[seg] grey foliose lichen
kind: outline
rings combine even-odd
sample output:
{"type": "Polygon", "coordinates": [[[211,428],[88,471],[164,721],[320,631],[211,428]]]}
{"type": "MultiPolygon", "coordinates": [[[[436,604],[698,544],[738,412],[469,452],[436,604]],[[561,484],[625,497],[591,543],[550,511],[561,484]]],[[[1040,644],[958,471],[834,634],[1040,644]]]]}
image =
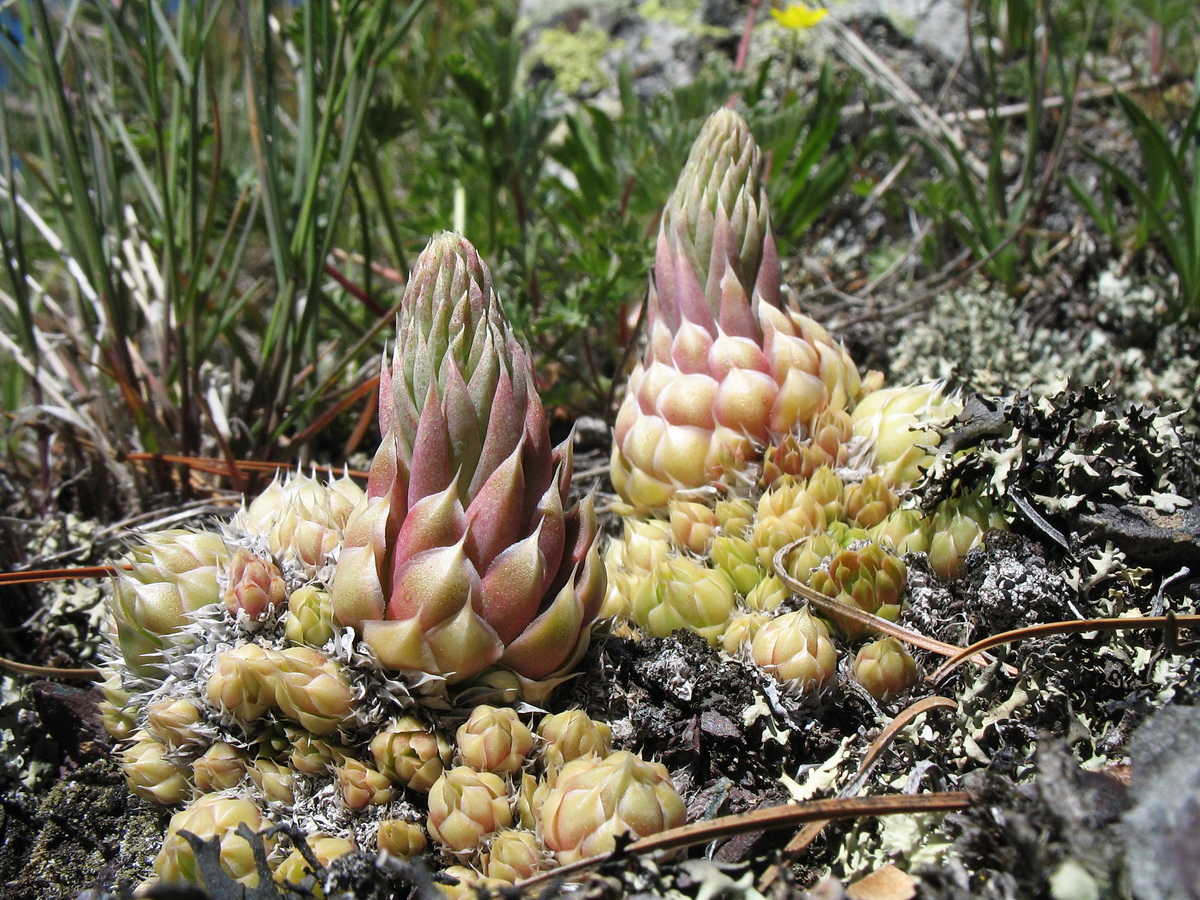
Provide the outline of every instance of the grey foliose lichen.
{"type": "Polygon", "coordinates": [[[1180,427],[1200,427],[1200,411],[1194,401],[1200,387],[1200,336],[1195,329],[1167,321],[1167,285],[1142,282],[1111,267],[1097,277],[1088,298],[1095,319],[1076,328],[1051,328],[1034,323],[1016,299],[1002,291],[970,286],[938,296],[924,321],[902,332],[890,357],[892,382],[944,379],[969,391],[995,395],[1026,389],[1035,395],[1050,393],[1065,377],[1076,384],[1103,385],[1121,406],[1131,403],[1181,412],[1180,427]]]}

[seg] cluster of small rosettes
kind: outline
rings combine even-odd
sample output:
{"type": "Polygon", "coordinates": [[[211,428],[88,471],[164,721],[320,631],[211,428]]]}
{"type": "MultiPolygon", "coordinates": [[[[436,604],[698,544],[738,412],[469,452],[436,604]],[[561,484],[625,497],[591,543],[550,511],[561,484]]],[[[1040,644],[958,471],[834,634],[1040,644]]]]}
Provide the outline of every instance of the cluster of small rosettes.
{"type": "MultiPolygon", "coordinates": [[[[328,508],[318,492],[335,489],[299,475],[249,506],[216,542],[192,533],[159,533],[135,550],[113,599],[115,632],[124,629],[137,652],[114,666],[104,686],[103,721],[120,744],[119,755],[130,789],[144,799],[177,808],[154,866],[155,878],[168,882],[200,879],[193,850],[181,832],[219,839],[222,865],[231,877],[250,886],[261,877],[250,843],[236,833],[241,824],[257,832],[273,824],[290,824],[309,836],[310,850],[323,863],[357,849],[407,858],[425,853],[435,867],[452,866],[465,883],[509,883],[613,845],[613,836],[629,830],[640,836],[684,823],[684,807],[664,768],[627,752],[612,753],[610,729],[576,710],[542,717],[536,724],[507,707],[476,706],[458,730],[448,730],[402,686],[355,649],[350,631],[336,627],[325,582],[307,575],[330,571],[326,556],[290,552],[295,534],[312,532],[301,519],[296,527],[280,528],[277,519],[295,516],[302,495],[305,510],[328,508]]],[[[270,838],[264,842],[275,879],[298,883],[308,874],[303,855],[270,838]]]]}
{"type": "MultiPolygon", "coordinates": [[[[402,859],[424,854],[457,878],[463,892],[480,885],[508,885],[563,864],[611,850],[618,835],[646,836],[685,823],[685,807],[665,768],[627,751],[612,751],[610,729],[578,710],[541,716],[535,732],[511,707],[477,706],[452,738],[415,715],[400,716],[358,747],[295,730],[273,755],[254,755],[225,741],[214,741],[187,766],[181,763],[183,748],[201,745],[188,728],[201,721],[194,704],[161,702],[146,711],[147,730],[138,733],[122,754],[128,782],[136,794],[166,805],[186,805],[172,817],[164,844],[154,863],[155,875],[166,882],[200,880],[193,851],[181,832],[220,840],[222,866],[233,879],[251,886],[260,878],[250,843],[235,833],[242,823],[257,832],[278,821],[288,821],[302,784],[306,795],[322,794],[320,784],[333,785],[329,800],[352,814],[379,806],[366,838],[316,832],[308,836],[309,846],[322,864],[357,850],[383,851],[402,859]]],[[[276,881],[298,884],[311,873],[298,849],[285,855],[272,838],[264,842],[276,881]]]]}
{"type": "Polygon", "coordinates": [[[934,572],[944,579],[954,579],[968,551],[980,544],[987,529],[1007,527],[1004,518],[988,504],[972,497],[946,503],[930,514],[902,504],[902,494],[931,458],[924,442],[935,443],[936,436],[920,427],[950,402],[926,385],[907,390],[887,389],[869,394],[841,424],[804,439],[798,433],[766,449],[760,481],[737,496],[698,492],[672,497],[661,516],[631,515],[624,520],[624,535],[606,549],[610,586],[604,613],[630,622],[653,638],[683,628],[696,632],[731,655],[745,655],[802,694],[830,685],[838,669],[838,639],[861,648],[849,668],[858,682],[877,698],[891,697],[916,680],[916,665],[901,642],[891,639],[861,645],[878,633],[857,620],[790,606],[792,593],[775,573],[774,558],[783,550],[788,575],[828,597],[896,623],[905,607],[906,552],[925,553],[934,572]]]}

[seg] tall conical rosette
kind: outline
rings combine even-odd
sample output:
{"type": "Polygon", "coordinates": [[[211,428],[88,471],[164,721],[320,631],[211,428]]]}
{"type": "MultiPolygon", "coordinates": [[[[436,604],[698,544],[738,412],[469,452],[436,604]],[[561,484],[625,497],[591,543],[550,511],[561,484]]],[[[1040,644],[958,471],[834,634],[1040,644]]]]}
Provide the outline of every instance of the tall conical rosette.
{"type": "Polygon", "coordinates": [[[611,470],[614,485],[628,505],[641,510],[661,509],[676,491],[700,488],[727,479],[757,463],[766,445],[782,436],[799,432],[802,439],[815,416],[829,407],[850,408],[863,390],[858,371],[846,352],[813,319],[781,308],[781,277],[764,184],[762,154],[742,117],[724,108],[709,118],[693,147],[684,170],[663,215],[649,300],[649,343],[643,360],[632,373],[617,421],[611,470]]]}
{"type": "Polygon", "coordinates": [[[331,593],[335,622],[354,627],[388,669],[422,671],[460,682],[496,664],[530,682],[544,684],[569,671],[582,655],[605,592],[605,572],[595,548],[596,522],[590,499],[569,505],[572,459],[570,440],[553,449],[529,358],[505,319],[488,270],[471,243],[449,232],[432,240],[416,263],[398,314],[398,337],[390,366],[383,365],[380,389],[380,418],[383,442],[371,466],[367,495],[350,517],[331,593]]]}

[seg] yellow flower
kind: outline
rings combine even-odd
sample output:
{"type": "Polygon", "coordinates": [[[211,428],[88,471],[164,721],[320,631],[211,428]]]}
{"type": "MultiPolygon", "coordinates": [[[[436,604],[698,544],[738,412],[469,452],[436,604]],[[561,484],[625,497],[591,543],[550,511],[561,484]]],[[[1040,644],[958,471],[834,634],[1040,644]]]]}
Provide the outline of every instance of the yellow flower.
{"type": "Polygon", "coordinates": [[[808,29],[816,25],[828,14],[828,10],[823,8],[813,8],[801,3],[791,3],[784,10],[771,9],[771,13],[778,23],[785,27],[798,30],[808,29]]]}

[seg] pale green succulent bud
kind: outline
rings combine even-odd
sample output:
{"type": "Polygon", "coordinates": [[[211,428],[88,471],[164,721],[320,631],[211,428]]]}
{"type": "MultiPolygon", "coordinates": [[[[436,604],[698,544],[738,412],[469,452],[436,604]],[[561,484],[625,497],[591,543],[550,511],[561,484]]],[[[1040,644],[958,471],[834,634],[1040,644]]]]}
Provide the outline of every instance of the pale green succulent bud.
{"type": "Polygon", "coordinates": [[[631,833],[637,837],[644,837],[683,825],[686,819],[686,806],[672,783],[665,767],[658,763],[647,762],[627,751],[620,751],[603,758],[588,756],[564,764],[554,787],[548,791],[540,813],[543,841],[561,864],[612,851],[617,835],[631,833]]]}
{"type": "Polygon", "coordinates": [[[244,548],[238,548],[230,559],[227,587],[223,594],[224,604],[234,613],[243,612],[252,620],[257,620],[283,603],[286,598],[286,590],[281,571],[273,561],[264,559],[244,548]]]}
{"type": "Polygon", "coordinates": [[[550,780],[557,778],[557,770],[552,772],[548,769],[546,778],[541,780],[526,772],[521,775],[516,787],[513,806],[517,824],[522,830],[537,831],[540,810],[550,786],[550,780]]]}
{"type": "Polygon", "coordinates": [[[195,760],[192,767],[193,777],[197,791],[201,793],[211,793],[231,790],[246,778],[248,763],[243,754],[229,743],[217,741],[213,744],[200,756],[195,760]]]}
{"type": "MultiPolygon", "coordinates": [[[[354,508],[363,497],[364,492],[346,473],[336,479],[331,477],[323,484],[318,478],[296,471],[277,478],[239,515],[238,524],[251,533],[270,535],[283,517],[296,507],[311,519],[339,528],[344,526],[354,508]]],[[[272,543],[272,553],[280,553],[284,545],[272,543]]]]}
{"type": "Polygon", "coordinates": [[[803,693],[819,689],[829,683],[836,673],[837,652],[825,624],[806,608],[776,617],[760,627],[751,644],[752,657],[757,664],[780,681],[803,693]]]}
{"type": "Polygon", "coordinates": [[[761,612],[770,612],[778,608],[780,604],[791,596],[790,590],[773,574],[762,579],[750,592],[745,595],[745,603],[750,609],[761,612]]]}
{"type": "Polygon", "coordinates": [[[336,730],[349,714],[354,695],[340,666],[312,647],[291,647],[279,652],[254,644],[245,644],[219,654],[206,688],[207,698],[212,705],[244,722],[255,721],[274,708],[315,735],[326,735],[336,730]]]}
{"type": "Polygon", "coordinates": [[[899,555],[911,552],[928,552],[932,521],[916,509],[901,509],[894,511],[870,532],[872,539],[899,555]]]}
{"type": "Polygon", "coordinates": [[[623,563],[631,571],[643,574],[648,574],[654,571],[660,562],[673,556],[672,545],[672,532],[669,523],[661,520],[646,520],[626,519],[625,524],[624,556],[623,563]]]}
{"type": "Polygon", "coordinates": [[[486,877],[511,884],[531,877],[549,866],[551,861],[550,855],[544,850],[533,832],[505,828],[495,835],[480,859],[480,869],[486,877]]]}
{"type": "Polygon", "coordinates": [[[610,754],[612,740],[611,729],[607,724],[593,720],[583,710],[571,709],[561,713],[545,715],[539,724],[537,732],[542,741],[539,753],[548,782],[555,780],[558,772],[565,763],[590,754],[602,757],[610,754]]]}
{"type": "Polygon", "coordinates": [[[713,564],[729,576],[737,592],[745,596],[764,578],[764,572],[759,566],[757,549],[751,541],[738,537],[719,535],[713,541],[711,556],[713,564]]]}
{"type": "Polygon", "coordinates": [[[480,896],[487,897],[497,890],[512,886],[507,882],[489,878],[469,866],[459,865],[451,865],[442,870],[441,874],[454,879],[454,884],[438,883],[437,887],[441,894],[450,900],[479,900],[480,896]]]}
{"type": "Polygon", "coordinates": [[[846,517],[855,525],[861,528],[870,529],[879,526],[897,507],[899,499],[882,475],[873,473],[866,476],[861,482],[846,485],[843,492],[843,499],[846,517]]]}
{"type": "Polygon", "coordinates": [[[166,805],[180,803],[189,796],[190,790],[186,770],[168,757],[168,748],[145,730],[135,734],[133,743],[121,752],[122,765],[128,786],[139,797],[166,805]]]}
{"type": "Polygon", "coordinates": [[[330,640],[334,634],[331,597],[328,592],[314,585],[305,585],[292,593],[288,598],[288,615],[285,622],[285,635],[292,643],[320,647],[330,640]]]}
{"type": "Polygon", "coordinates": [[[442,735],[413,716],[405,716],[397,720],[370,740],[370,751],[378,769],[400,784],[422,793],[427,793],[450,761],[451,751],[450,745],[442,735]]]}
{"type": "Polygon", "coordinates": [[[674,554],[670,524],[662,520],[641,520],[629,518],[624,521],[624,537],[620,540],[613,540],[606,550],[605,565],[609,581],[608,591],[601,615],[605,617],[629,617],[631,613],[631,600],[641,583],[647,579],[661,561],[671,558],[674,554]]]}
{"type": "Polygon", "coordinates": [[[327,741],[300,730],[293,729],[288,731],[291,747],[288,756],[290,766],[296,771],[308,775],[321,775],[328,771],[338,760],[338,753],[327,741]]]}
{"type": "Polygon", "coordinates": [[[750,643],[762,625],[773,617],[762,613],[738,614],[731,618],[721,637],[721,645],[723,650],[731,656],[736,656],[742,647],[750,643]]]}
{"type": "Polygon", "coordinates": [[[281,659],[276,665],[277,677],[266,682],[274,687],[275,703],[283,715],[293,720],[315,735],[325,735],[334,732],[350,713],[353,700],[353,693],[341,666],[315,649],[304,647],[286,648],[278,654],[281,659]]]}
{"type": "Polygon", "coordinates": [[[203,736],[205,719],[202,711],[196,702],[185,698],[164,698],[146,706],[147,730],[173,751],[193,747],[201,743],[203,736]]]}
{"type": "Polygon", "coordinates": [[[398,858],[405,859],[419,855],[426,849],[428,841],[424,831],[419,824],[399,819],[386,819],[379,822],[376,839],[378,849],[398,858]]]}
{"type": "Polygon", "coordinates": [[[102,723],[109,735],[116,741],[131,739],[136,729],[136,712],[131,706],[131,693],[125,689],[120,675],[112,669],[102,670],[106,676],[100,686],[104,699],[98,704],[102,723]]]}
{"type": "Polygon", "coordinates": [[[206,696],[210,704],[222,712],[228,712],[241,722],[255,721],[265,715],[274,705],[274,690],[265,684],[263,664],[268,662],[270,651],[260,645],[251,643],[242,645],[218,655],[213,670],[206,684],[206,696]]]}
{"type": "Polygon", "coordinates": [[[517,673],[531,689],[546,690],[570,672],[584,653],[606,593],[605,571],[595,547],[598,525],[590,499],[571,505],[569,495],[573,462],[570,438],[554,449],[530,360],[505,319],[488,271],[474,247],[458,235],[445,234],[432,240],[416,262],[398,312],[396,352],[381,373],[379,414],[384,441],[372,463],[367,495],[349,519],[332,589],[335,623],[355,628],[386,668],[434,673],[452,683],[467,680],[496,665],[517,673]]]}
{"type": "Polygon", "coordinates": [[[758,505],[758,517],[752,533],[751,541],[757,549],[759,565],[766,572],[772,571],[774,557],[780,549],[811,534],[825,530],[828,520],[824,506],[811,494],[807,492],[805,483],[785,478],[778,481],[761,496],[758,505]]]}
{"type": "Polygon", "coordinates": [[[829,467],[824,465],[817,468],[807,479],[804,483],[804,491],[812,497],[815,502],[823,508],[827,522],[833,522],[842,518],[843,512],[842,496],[843,492],[843,484],[841,478],[829,467]]]}
{"type": "Polygon", "coordinates": [[[665,637],[675,630],[686,628],[700,635],[714,645],[733,609],[735,599],[732,581],[722,570],[706,568],[690,558],[678,558],[661,562],[653,577],[632,599],[633,619],[653,637],[665,637]]]}
{"type": "Polygon", "coordinates": [[[604,562],[607,575],[607,586],[605,600],[599,614],[599,619],[619,619],[628,618],[630,614],[630,599],[636,588],[636,582],[647,576],[642,575],[636,576],[630,574],[625,565],[625,546],[623,541],[614,539],[610,542],[605,551],[604,562]]]}
{"type": "MultiPolygon", "coordinates": [[[[307,846],[321,867],[328,867],[333,861],[356,851],[354,842],[345,838],[318,834],[306,838],[307,846]]],[[[301,851],[296,847],[275,869],[273,877],[275,882],[282,885],[300,886],[306,878],[315,874],[301,851]]],[[[312,896],[320,900],[325,896],[323,886],[315,883],[312,887],[312,896]]]]}
{"type": "Polygon", "coordinates": [[[829,558],[843,548],[836,529],[832,528],[810,535],[797,546],[787,558],[787,567],[791,576],[801,583],[808,584],[814,572],[829,558]]]}
{"type": "Polygon", "coordinates": [[[747,537],[756,514],[755,505],[747,498],[740,497],[720,500],[715,504],[714,511],[719,525],[722,532],[729,537],[742,538],[747,537]]]}
{"type": "MultiPolygon", "coordinates": [[[[220,848],[220,863],[225,872],[238,883],[251,887],[258,885],[259,877],[252,847],[246,839],[236,834],[239,825],[245,824],[253,831],[261,831],[267,826],[257,806],[245,799],[209,794],[199,798],[188,807],[172,816],[163,845],[154,862],[154,871],[165,884],[182,881],[204,885],[190,844],[181,834],[186,831],[202,839],[218,838],[220,848]]],[[[274,838],[264,837],[263,842],[268,854],[273,847],[274,838]]]]}
{"type": "Polygon", "coordinates": [[[248,532],[267,536],[270,552],[281,560],[298,565],[306,577],[311,578],[328,562],[333,551],[341,544],[344,528],[352,511],[363,496],[363,491],[345,474],[339,479],[323,483],[316,478],[298,472],[289,474],[281,481],[278,476],[267,489],[247,507],[235,522],[248,532]]]}
{"type": "Polygon", "coordinates": [[[288,767],[264,758],[258,758],[248,768],[248,773],[252,782],[265,799],[272,803],[278,803],[290,807],[295,803],[294,786],[294,772],[288,767]]]}
{"type": "Polygon", "coordinates": [[[876,699],[885,700],[905,690],[916,681],[917,671],[915,662],[903,643],[893,637],[883,637],[860,648],[853,663],[853,677],[876,699]]]}
{"type": "MultiPolygon", "coordinates": [[[[879,544],[872,542],[840,550],[823,567],[813,572],[810,582],[812,588],[849,605],[891,621],[897,621],[904,605],[904,591],[907,578],[907,571],[903,561],[891,554],[879,544]]],[[[854,639],[870,632],[870,628],[851,619],[834,616],[839,629],[848,638],[854,639]]]]}
{"type": "Polygon", "coordinates": [[[346,804],[352,810],[360,810],[370,806],[378,806],[388,804],[394,795],[394,789],[388,776],[381,772],[352,757],[346,757],[341,765],[332,768],[335,781],[346,804]]]}
{"type": "Polygon", "coordinates": [[[935,514],[931,527],[928,556],[931,568],[942,578],[948,580],[956,578],[963,562],[971,549],[982,543],[984,530],[973,517],[955,512],[935,514]]]}
{"type": "Polygon", "coordinates": [[[855,408],[852,415],[854,433],[873,442],[875,468],[889,484],[898,487],[908,486],[916,482],[932,460],[929,449],[937,446],[941,438],[933,426],[946,423],[961,411],[963,404],[954,396],[945,395],[943,381],[902,387],[880,389],[866,396],[855,408]]]}
{"type": "Polygon", "coordinates": [[[223,565],[227,555],[223,538],[215,533],[169,530],[143,536],[143,543],[132,548],[126,558],[128,568],[121,567],[108,605],[122,655],[131,670],[140,675],[154,675],[160,672],[161,652],[166,640],[190,620],[189,614],[219,601],[218,566],[223,565]]]}
{"type": "Polygon", "coordinates": [[[473,709],[467,721],[457,730],[456,737],[459,755],[464,764],[480,772],[491,772],[501,775],[510,775],[520,770],[533,746],[533,733],[519,718],[515,710],[508,707],[498,708],[482,704],[473,709]]]}
{"type": "Polygon", "coordinates": [[[707,555],[720,526],[715,510],[703,503],[673,498],[668,505],[669,520],[674,542],[678,547],[698,555],[707,555]]]}
{"type": "Polygon", "coordinates": [[[429,791],[427,831],[432,838],[452,853],[471,854],[477,849],[485,837],[512,824],[512,814],[504,780],[494,773],[479,773],[465,766],[458,766],[443,773],[429,791]]]}

